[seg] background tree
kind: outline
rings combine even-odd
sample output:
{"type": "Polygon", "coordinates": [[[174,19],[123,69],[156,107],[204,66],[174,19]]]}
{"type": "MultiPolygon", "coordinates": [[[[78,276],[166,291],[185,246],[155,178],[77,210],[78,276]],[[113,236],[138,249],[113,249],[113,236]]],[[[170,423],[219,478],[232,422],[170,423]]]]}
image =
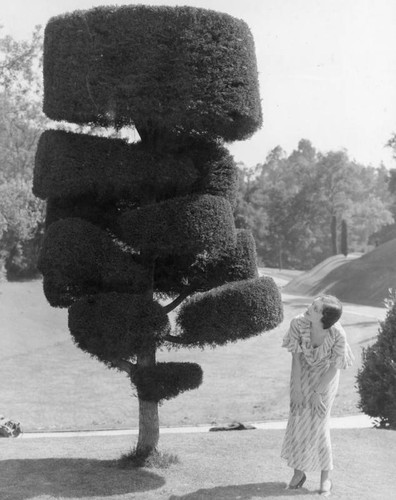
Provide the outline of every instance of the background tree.
{"type": "Polygon", "coordinates": [[[236,230],[231,208],[235,206],[238,175],[236,166],[222,142],[246,139],[262,124],[253,39],[246,23],[217,12],[185,7],[124,6],[119,8],[103,7],[53,18],[46,27],[44,49],[44,110],[50,119],[111,127],[135,126],[142,141],[132,144],[116,139],[49,129],[41,136],[37,151],[34,184],[35,195],[48,200],[46,222],[47,228],[40,260],[46,296],[52,306],[69,307],[69,328],[77,346],[111,367],[125,371],[136,388],[139,400],[139,433],[136,456],[145,458],[156,449],[159,435],[158,403],[199,386],[202,378],[201,367],[192,363],[157,363],[155,351],[162,346],[215,346],[256,335],[277,325],[282,319],[281,295],[271,278],[258,278],[254,241],[247,230],[236,230]],[[167,315],[181,304],[173,332],[167,315]],[[168,299],[166,306],[159,303],[158,298],[168,299]]]}
{"type": "Polygon", "coordinates": [[[31,195],[31,187],[35,154],[38,139],[48,121],[42,111],[42,78],[41,74],[43,37],[41,28],[37,26],[30,40],[25,41],[16,41],[10,36],[0,37],[0,193],[0,261],[3,272],[8,279],[30,278],[38,276],[37,263],[37,255],[43,231],[43,223],[45,204],[31,195]]]}
{"type": "Polygon", "coordinates": [[[388,173],[384,167],[374,168],[361,165],[349,160],[345,151],[331,152],[324,154],[317,152],[308,140],[300,140],[297,149],[288,156],[280,147],[274,149],[267,157],[263,164],[256,167],[254,176],[250,180],[248,193],[243,183],[239,195],[242,199],[236,209],[237,221],[241,220],[247,214],[256,241],[258,254],[263,265],[274,267],[279,266],[279,250],[281,241],[282,255],[282,265],[287,268],[308,269],[335,253],[339,243],[337,236],[341,231],[341,221],[345,220],[349,228],[349,246],[352,251],[367,250],[370,235],[393,220],[391,209],[391,197],[388,191],[388,173]],[[339,222],[330,230],[335,217],[339,222]]]}

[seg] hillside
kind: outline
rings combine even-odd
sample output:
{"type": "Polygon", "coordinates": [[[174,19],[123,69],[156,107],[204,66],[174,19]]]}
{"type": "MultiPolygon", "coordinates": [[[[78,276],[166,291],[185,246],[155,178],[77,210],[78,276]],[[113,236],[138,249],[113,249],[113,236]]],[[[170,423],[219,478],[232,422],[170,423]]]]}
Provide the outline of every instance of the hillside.
{"type": "Polygon", "coordinates": [[[324,293],[336,295],[342,301],[374,306],[383,306],[384,299],[388,297],[390,288],[396,288],[396,238],[359,257],[360,254],[352,254],[346,258],[342,255],[329,258],[311,270],[303,273],[288,283],[283,289],[284,293],[314,296],[324,293]]]}

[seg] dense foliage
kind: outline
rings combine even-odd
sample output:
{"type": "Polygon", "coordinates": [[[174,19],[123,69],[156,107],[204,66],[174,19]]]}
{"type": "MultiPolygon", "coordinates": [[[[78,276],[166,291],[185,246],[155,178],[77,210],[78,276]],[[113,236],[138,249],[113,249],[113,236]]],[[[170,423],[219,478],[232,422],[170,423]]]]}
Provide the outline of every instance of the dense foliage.
{"type": "Polygon", "coordinates": [[[177,324],[180,342],[187,345],[193,345],[202,347],[206,345],[222,345],[255,335],[265,330],[275,328],[283,318],[280,293],[272,278],[263,277],[255,279],[227,284],[204,293],[195,295],[182,304],[176,320],[177,324]]]}
{"type": "Polygon", "coordinates": [[[169,362],[167,363],[158,363],[154,366],[138,368],[133,376],[133,382],[137,389],[139,398],[145,400],[158,402],[171,399],[183,392],[197,388],[202,384],[203,374],[201,367],[197,363],[181,362],[169,362]]]}
{"type": "Polygon", "coordinates": [[[150,249],[158,255],[180,255],[191,253],[198,254],[209,248],[214,251],[223,249],[226,251],[235,247],[236,239],[234,220],[229,202],[223,198],[209,195],[175,198],[162,202],[146,205],[138,209],[125,211],[120,218],[120,235],[125,242],[142,251],[150,249]]]}
{"type": "Polygon", "coordinates": [[[239,199],[236,214],[238,225],[252,230],[256,241],[258,255],[261,263],[268,266],[301,269],[309,269],[334,253],[334,247],[340,248],[341,226],[343,219],[348,226],[348,251],[365,251],[369,242],[369,236],[383,226],[394,221],[391,209],[391,195],[388,189],[389,174],[385,167],[366,167],[350,160],[346,152],[342,151],[330,152],[325,154],[317,152],[309,141],[301,139],[297,149],[288,156],[280,147],[275,148],[267,157],[265,162],[257,166],[254,171],[247,169],[242,170],[239,199]],[[332,238],[332,221],[335,225],[332,238]]]}
{"type": "Polygon", "coordinates": [[[70,332],[78,347],[107,364],[111,364],[112,360],[122,358],[128,359],[136,357],[140,353],[144,352],[148,349],[156,348],[163,343],[163,339],[170,331],[170,325],[168,317],[163,308],[159,303],[142,295],[119,294],[114,292],[87,296],[79,300],[69,308],[69,326],[70,332]]]}
{"type": "Polygon", "coordinates": [[[188,7],[159,7],[125,6],[121,7],[102,7],[88,11],[78,11],[50,20],[45,30],[44,79],[46,90],[44,101],[44,111],[50,118],[78,123],[92,123],[108,126],[113,124],[117,127],[135,125],[143,141],[159,131],[178,135],[203,134],[211,138],[216,137],[229,141],[246,139],[261,125],[261,110],[257,79],[257,69],[253,38],[245,23],[226,14],[188,7]]]}
{"type": "Polygon", "coordinates": [[[388,427],[396,429],[396,304],[393,297],[384,322],[382,322],[377,339],[374,344],[368,347],[363,350],[362,367],[358,372],[357,379],[357,385],[360,396],[359,407],[366,414],[376,419],[381,427],[388,427]]]}
{"type": "Polygon", "coordinates": [[[82,296],[103,291],[110,291],[135,293],[141,293],[145,290],[148,277],[148,272],[131,252],[117,244],[106,231],[91,223],[78,218],[66,218],[49,225],[42,244],[38,265],[46,283],[45,291],[47,299],[52,306],[67,307],[82,296]]]}

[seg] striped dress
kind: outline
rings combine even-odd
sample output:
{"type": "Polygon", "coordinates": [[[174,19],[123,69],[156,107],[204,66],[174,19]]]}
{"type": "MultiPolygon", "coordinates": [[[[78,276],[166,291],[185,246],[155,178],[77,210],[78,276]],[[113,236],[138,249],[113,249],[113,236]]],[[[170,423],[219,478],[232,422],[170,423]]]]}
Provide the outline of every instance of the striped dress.
{"type": "MultiPolygon", "coordinates": [[[[303,314],[294,318],[291,322],[290,327],[283,340],[282,346],[292,353],[301,353],[300,359],[301,367],[301,387],[303,395],[304,405],[300,416],[291,410],[282,447],[281,457],[285,459],[289,467],[303,471],[332,470],[333,466],[330,432],[330,412],[338,389],[339,377],[339,370],[326,390],[322,395],[322,400],[326,406],[326,416],[319,416],[310,409],[310,398],[321,377],[328,369],[331,364],[340,369],[344,369],[352,365],[353,355],[347,342],[345,332],[338,322],[329,329],[323,344],[315,348],[311,346],[310,322],[303,314]]],[[[290,392],[294,391],[293,382],[293,377],[291,377],[290,392]]]]}

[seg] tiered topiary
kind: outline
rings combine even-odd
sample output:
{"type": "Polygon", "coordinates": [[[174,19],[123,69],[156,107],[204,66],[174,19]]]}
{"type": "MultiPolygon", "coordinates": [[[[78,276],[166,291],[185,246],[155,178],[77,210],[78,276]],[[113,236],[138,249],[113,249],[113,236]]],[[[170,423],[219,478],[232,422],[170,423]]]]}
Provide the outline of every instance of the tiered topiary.
{"type": "Polygon", "coordinates": [[[388,311],[385,320],[381,324],[376,342],[363,350],[362,363],[362,368],[358,371],[357,380],[357,385],[360,396],[360,400],[358,406],[364,413],[378,420],[378,425],[381,427],[396,429],[396,302],[394,296],[390,302],[388,311]]]}
{"type": "Polygon", "coordinates": [[[108,365],[127,372],[137,391],[140,414],[137,453],[144,456],[155,450],[159,436],[158,402],[199,386],[202,380],[202,369],[194,363],[156,363],[156,351],[161,345],[212,346],[237,341],[273,328],[283,319],[280,293],[271,278],[258,278],[254,240],[249,232],[236,230],[233,216],[239,171],[222,142],[246,139],[261,126],[261,113],[253,39],[246,24],[225,14],[188,7],[151,7],[141,6],[101,7],[86,11],[78,11],[51,19],[46,27],[44,50],[44,111],[50,119],[94,126],[134,127],[142,140],[134,145],[122,140],[54,130],[45,131],[37,149],[34,185],[35,195],[47,200],[47,229],[40,259],[46,297],[53,306],[68,307],[70,332],[78,347],[108,365]],[[185,300],[172,333],[167,315],[185,300]]]}

